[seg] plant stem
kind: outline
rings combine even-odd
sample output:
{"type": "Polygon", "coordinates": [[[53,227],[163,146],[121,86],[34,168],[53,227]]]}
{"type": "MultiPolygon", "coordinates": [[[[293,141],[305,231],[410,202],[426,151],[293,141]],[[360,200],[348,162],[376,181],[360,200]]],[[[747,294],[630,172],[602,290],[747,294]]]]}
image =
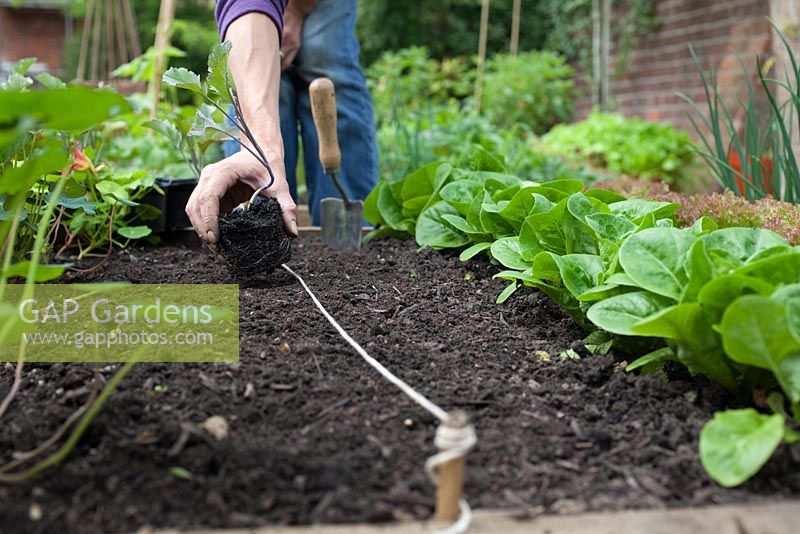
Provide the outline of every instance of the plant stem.
{"type": "Polygon", "coordinates": [[[89,425],[124,378],[136,363],[136,361],[129,361],[113,376],[83,416],[78,424],[66,441],[54,454],[38,462],[30,468],[19,473],[11,474],[0,474],[0,483],[14,484],[22,482],[63,461],[73,450],[89,425]]]}

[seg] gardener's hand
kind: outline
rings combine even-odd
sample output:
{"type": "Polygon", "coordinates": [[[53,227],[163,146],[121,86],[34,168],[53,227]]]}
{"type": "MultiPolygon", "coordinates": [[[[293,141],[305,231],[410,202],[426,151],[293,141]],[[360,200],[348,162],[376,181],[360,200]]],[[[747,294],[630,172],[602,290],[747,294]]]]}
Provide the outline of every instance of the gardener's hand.
{"type": "MultiPolygon", "coordinates": [[[[218,219],[220,212],[228,212],[243,202],[247,202],[256,190],[269,181],[267,172],[257,159],[247,152],[242,151],[217,163],[206,166],[203,170],[198,184],[191,195],[186,207],[186,212],[193,226],[201,239],[209,245],[215,245],[219,239],[218,219]]],[[[293,237],[297,237],[296,206],[291,196],[285,174],[283,162],[276,158],[270,158],[271,167],[276,179],[274,184],[261,194],[276,198],[281,206],[284,224],[287,234],[293,237]]]]}

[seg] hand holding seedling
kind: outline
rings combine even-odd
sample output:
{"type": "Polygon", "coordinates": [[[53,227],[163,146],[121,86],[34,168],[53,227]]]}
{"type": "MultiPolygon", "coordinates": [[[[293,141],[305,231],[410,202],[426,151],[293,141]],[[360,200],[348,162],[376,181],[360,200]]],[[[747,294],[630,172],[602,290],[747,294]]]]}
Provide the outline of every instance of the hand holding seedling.
{"type": "MultiPolygon", "coordinates": [[[[199,181],[186,206],[187,215],[198,234],[206,243],[215,244],[219,241],[218,219],[220,212],[229,212],[237,206],[250,200],[254,192],[269,181],[261,162],[244,150],[217,163],[208,165],[204,168],[199,181]]],[[[297,236],[297,228],[294,204],[286,181],[282,162],[272,158],[271,164],[275,177],[275,184],[268,190],[269,196],[275,197],[282,206],[284,224],[287,234],[297,236]]]]}
{"type": "Polygon", "coordinates": [[[282,159],[283,149],[278,108],[280,70],[278,29],[269,18],[259,13],[250,13],[235,20],[227,29],[225,43],[214,48],[209,58],[207,79],[203,83],[198,75],[182,68],[172,68],[164,76],[165,84],[188,90],[200,96],[208,103],[198,108],[190,135],[202,136],[209,129],[241,142],[242,152],[203,169],[198,185],[187,203],[186,212],[201,239],[211,245],[219,241],[218,219],[221,209],[228,210],[249,199],[255,193],[273,197],[279,202],[286,234],[297,236],[296,206],[290,195],[282,159]],[[233,129],[214,118],[219,113],[236,125],[233,129]],[[227,111],[232,105],[234,116],[227,111]]]}

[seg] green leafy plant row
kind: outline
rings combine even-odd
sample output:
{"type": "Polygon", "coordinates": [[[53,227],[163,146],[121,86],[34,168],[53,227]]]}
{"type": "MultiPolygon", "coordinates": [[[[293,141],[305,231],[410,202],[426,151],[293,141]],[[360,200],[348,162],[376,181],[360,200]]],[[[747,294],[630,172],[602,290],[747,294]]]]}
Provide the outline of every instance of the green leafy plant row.
{"type": "Polygon", "coordinates": [[[542,183],[527,181],[505,173],[501,161],[477,147],[469,165],[455,168],[447,163],[430,164],[398,181],[381,181],[365,203],[365,217],[377,226],[373,235],[413,236],[421,247],[463,249],[462,260],[484,253],[506,269],[495,275],[511,283],[497,299],[502,303],[523,285],[541,289],[586,329],[610,333],[620,349],[648,353],[631,364],[628,370],[657,368],[669,360],[681,363],[692,373],[714,380],[744,401],[757,391],[770,393],[769,415],[750,409],[720,412],[705,426],[700,436],[700,455],[707,472],[723,486],[739,485],[757,472],[782,441],[795,442],[799,435],[794,429],[800,415],[800,250],[770,230],[750,228],[719,228],[711,218],[702,217],[686,228],[676,228],[673,217],[680,204],[629,198],[605,189],[587,189],[580,180],[560,180],[542,183]]]}

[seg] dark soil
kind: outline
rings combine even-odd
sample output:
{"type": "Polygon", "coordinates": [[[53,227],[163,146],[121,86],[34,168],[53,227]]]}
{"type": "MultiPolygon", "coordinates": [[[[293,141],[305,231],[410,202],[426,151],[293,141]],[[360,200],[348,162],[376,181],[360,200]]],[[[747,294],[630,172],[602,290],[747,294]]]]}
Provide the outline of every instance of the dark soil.
{"type": "MultiPolygon", "coordinates": [[[[145,524],[160,527],[235,527],[282,523],[380,521],[429,517],[434,491],[423,472],[424,459],[433,452],[434,420],[374,372],[336,335],[288,273],[277,271],[264,284],[241,288],[241,362],[237,364],[141,364],[132,370],[68,460],[28,484],[0,488],[0,532],[131,532],[145,524]],[[231,435],[221,442],[200,431],[178,447],[182,424],[198,425],[213,414],[227,419],[231,435]],[[38,507],[43,515],[37,522],[27,519],[38,507]],[[192,479],[186,480],[175,467],[187,469],[192,479]]],[[[493,303],[503,284],[490,278],[494,268],[477,260],[463,265],[456,257],[426,250],[418,255],[412,242],[382,241],[354,254],[324,249],[315,238],[298,240],[293,265],[352,335],[388,367],[446,409],[462,408],[472,415],[480,441],[468,460],[467,496],[474,508],[516,507],[533,514],[664,507],[752,501],[796,495],[800,492],[800,448],[782,446],[761,474],[740,488],[725,491],[703,473],[697,454],[697,432],[714,411],[732,404],[720,389],[699,379],[663,380],[627,374],[612,357],[586,357],[579,361],[559,359],[558,353],[583,336],[573,323],[544,296],[534,291],[519,292],[502,307],[493,303]]],[[[3,461],[42,442],[84,401],[95,372],[107,380],[118,366],[48,365],[26,365],[24,385],[0,427],[0,456],[3,461]]],[[[174,248],[129,251],[116,255],[104,271],[81,279],[192,283],[232,281],[210,254],[174,248]]],[[[6,364],[0,377],[0,397],[8,391],[13,366],[6,364]]]]}
{"type": "Polygon", "coordinates": [[[220,252],[225,260],[230,272],[237,281],[248,280],[262,280],[282,264],[291,259],[291,240],[285,232],[280,205],[274,198],[257,197],[247,209],[238,209],[220,217],[219,222],[220,237],[219,246],[220,252]]]}

